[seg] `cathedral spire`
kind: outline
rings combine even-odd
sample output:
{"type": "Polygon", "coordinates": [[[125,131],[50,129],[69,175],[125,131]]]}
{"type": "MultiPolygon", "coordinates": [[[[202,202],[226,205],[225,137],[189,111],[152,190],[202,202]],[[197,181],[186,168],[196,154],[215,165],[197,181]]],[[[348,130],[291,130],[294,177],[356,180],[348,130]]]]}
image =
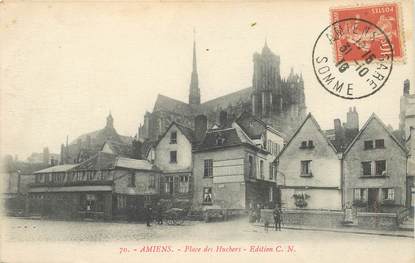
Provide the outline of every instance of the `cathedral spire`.
{"type": "Polygon", "coordinates": [[[194,105],[199,105],[200,103],[200,91],[198,85],[198,75],[197,70],[196,51],[196,47],[195,32],[194,30],[193,50],[193,65],[191,77],[190,87],[189,100],[189,104],[194,105]]]}
{"type": "Polygon", "coordinates": [[[113,122],[114,120],[112,116],[111,111],[110,111],[108,116],[107,117],[106,127],[109,128],[113,128],[113,122]]]}

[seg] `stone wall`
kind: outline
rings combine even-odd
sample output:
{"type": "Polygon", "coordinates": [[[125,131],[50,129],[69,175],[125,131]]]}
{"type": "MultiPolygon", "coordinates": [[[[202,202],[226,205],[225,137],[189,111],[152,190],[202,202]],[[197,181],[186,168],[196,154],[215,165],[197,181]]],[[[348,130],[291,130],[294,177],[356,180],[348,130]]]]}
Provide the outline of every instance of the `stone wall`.
{"type": "MultiPolygon", "coordinates": [[[[346,227],[343,225],[344,215],[344,211],[314,210],[283,210],[283,225],[290,225],[307,226],[325,228],[335,228],[346,227]]],[[[397,229],[398,225],[397,220],[397,215],[394,213],[362,213],[358,212],[355,228],[356,227],[368,229],[383,229],[392,230],[397,229]]],[[[268,220],[271,224],[274,222],[272,214],[274,210],[268,209],[261,209],[261,217],[262,221],[268,220]]]]}
{"type": "Polygon", "coordinates": [[[362,228],[371,229],[383,229],[394,230],[398,228],[397,217],[395,213],[357,213],[357,216],[358,226],[362,228]]]}

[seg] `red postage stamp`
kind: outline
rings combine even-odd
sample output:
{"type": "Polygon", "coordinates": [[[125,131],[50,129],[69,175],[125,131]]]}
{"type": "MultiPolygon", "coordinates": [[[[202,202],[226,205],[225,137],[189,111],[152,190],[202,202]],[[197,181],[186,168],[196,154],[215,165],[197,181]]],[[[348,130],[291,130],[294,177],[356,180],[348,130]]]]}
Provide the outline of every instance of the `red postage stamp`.
{"type": "Polygon", "coordinates": [[[334,8],[330,10],[330,14],[332,22],[345,21],[342,23],[337,23],[333,30],[333,34],[336,34],[337,29],[343,32],[348,32],[340,37],[335,37],[334,46],[335,57],[336,61],[363,61],[369,50],[378,57],[385,56],[393,56],[393,60],[400,60],[404,58],[404,52],[402,34],[400,20],[400,6],[396,3],[386,3],[386,4],[367,6],[360,6],[348,8],[334,8]],[[351,45],[359,46],[349,52],[343,52],[351,45]],[[372,24],[372,28],[367,26],[368,23],[362,23],[362,21],[366,21],[372,24]],[[358,20],[349,20],[353,18],[358,20]]]}

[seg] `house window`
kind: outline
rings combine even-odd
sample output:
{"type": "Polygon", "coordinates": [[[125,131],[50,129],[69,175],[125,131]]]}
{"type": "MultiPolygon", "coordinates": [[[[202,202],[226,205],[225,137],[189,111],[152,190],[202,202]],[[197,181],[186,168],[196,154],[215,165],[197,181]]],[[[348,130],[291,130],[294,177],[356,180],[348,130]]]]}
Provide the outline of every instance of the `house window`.
{"type": "Polygon", "coordinates": [[[373,145],[373,141],[371,140],[367,140],[369,141],[364,141],[364,150],[369,150],[374,148],[373,145]]]}
{"type": "Polygon", "coordinates": [[[365,201],[367,200],[367,189],[361,188],[358,188],[354,189],[354,200],[358,200],[365,201]]]}
{"type": "Polygon", "coordinates": [[[274,168],[273,163],[270,163],[269,166],[269,179],[272,180],[275,178],[273,176],[274,172],[274,168]]]}
{"type": "Polygon", "coordinates": [[[375,140],[375,148],[385,148],[384,141],[383,139],[377,139],[379,140],[375,140]]]}
{"type": "Polygon", "coordinates": [[[156,187],[156,182],[155,177],[154,175],[150,175],[149,178],[149,183],[148,188],[151,189],[155,189],[156,187]]]}
{"type": "Polygon", "coordinates": [[[383,200],[394,200],[394,189],[392,188],[385,188],[383,189],[382,190],[382,196],[383,200]]]}
{"type": "Polygon", "coordinates": [[[368,176],[372,175],[372,166],[370,161],[368,161],[360,163],[362,164],[363,176],[368,176]]]}
{"type": "Polygon", "coordinates": [[[173,176],[168,176],[167,178],[166,176],[165,187],[164,186],[165,193],[172,194],[173,194],[173,183],[174,181],[173,176]]]}
{"type": "Polygon", "coordinates": [[[177,163],[177,151],[170,151],[170,163],[177,163]]]}
{"type": "Polygon", "coordinates": [[[307,148],[307,141],[302,141],[301,144],[300,149],[304,149],[307,148]]]}
{"type": "Polygon", "coordinates": [[[176,144],[177,142],[177,133],[178,132],[174,131],[170,133],[170,144],[176,144]]]}
{"type": "Polygon", "coordinates": [[[128,186],[130,187],[134,187],[135,185],[135,178],[136,180],[135,175],[134,173],[130,174],[128,176],[128,186]]]}
{"type": "Polygon", "coordinates": [[[254,161],[253,156],[249,155],[248,160],[249,161],[248,164],[248,172],[249,177],[254,177],[254,161]]]}
{"type": "Polygon", "coordinates": [[[301,176],[312,176],[312,171],[311,167],[312,161],[310,160],[304,160],[306,161],[301,161],[301,176]]]}
{"type": "Polygon", "coordinates": [[[273,195],[273,188],[271,185],[269,188],[269,202],[273,202],[273,198],[274,200],[273,195]]]}
{"type": "Polygon", "coordinates": [[[212,204],[212,188],[210,187],[204,187],[203,192],[203,203],[206,204],[212,204]]]}
{"type": "Polygon", "coordinates": [[[386,161],[384,160],[378,160],[380,161],[375,161],[376,172],[376,176],[386,176],[386,161]]]}
{"type": "Polygon", "coordinates": [[[260,168],[259,166],[260,170],[260,178],[263,179],[264,179],[264,161],[262,160],[260,160],[260,168]]]}
{"type": "Polygon", "coordinates": [[[314,149],[314,144],[312,140],[309,140],[308,143],[308,148],[312,149],[313,147],[314,149]]]}
{"type": "Polygon", "coordinates": [[[185,193],[189,192],[189,176],[185,175],[181,175],[183,176],[180,176],[179,187],[179,192],[181,193],[185,193]]]}
{"type": "Polygon", "coordinates": [[[213,175],[213,160],[211,159],[206,159],[208,160],[204,160],[204,177],[212,177],[213,175]]]}

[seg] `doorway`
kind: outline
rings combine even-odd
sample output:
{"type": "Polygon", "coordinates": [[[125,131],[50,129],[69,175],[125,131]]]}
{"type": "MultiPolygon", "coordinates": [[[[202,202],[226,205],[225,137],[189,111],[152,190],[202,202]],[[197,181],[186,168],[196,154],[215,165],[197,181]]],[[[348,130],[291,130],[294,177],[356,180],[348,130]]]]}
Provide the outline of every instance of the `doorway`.
{"type": "Polygon", "coordinates": [[[368,191],[368,207],[370,212],[379,212],[379,189],[377,188],[369,188],[368,191]]]}

